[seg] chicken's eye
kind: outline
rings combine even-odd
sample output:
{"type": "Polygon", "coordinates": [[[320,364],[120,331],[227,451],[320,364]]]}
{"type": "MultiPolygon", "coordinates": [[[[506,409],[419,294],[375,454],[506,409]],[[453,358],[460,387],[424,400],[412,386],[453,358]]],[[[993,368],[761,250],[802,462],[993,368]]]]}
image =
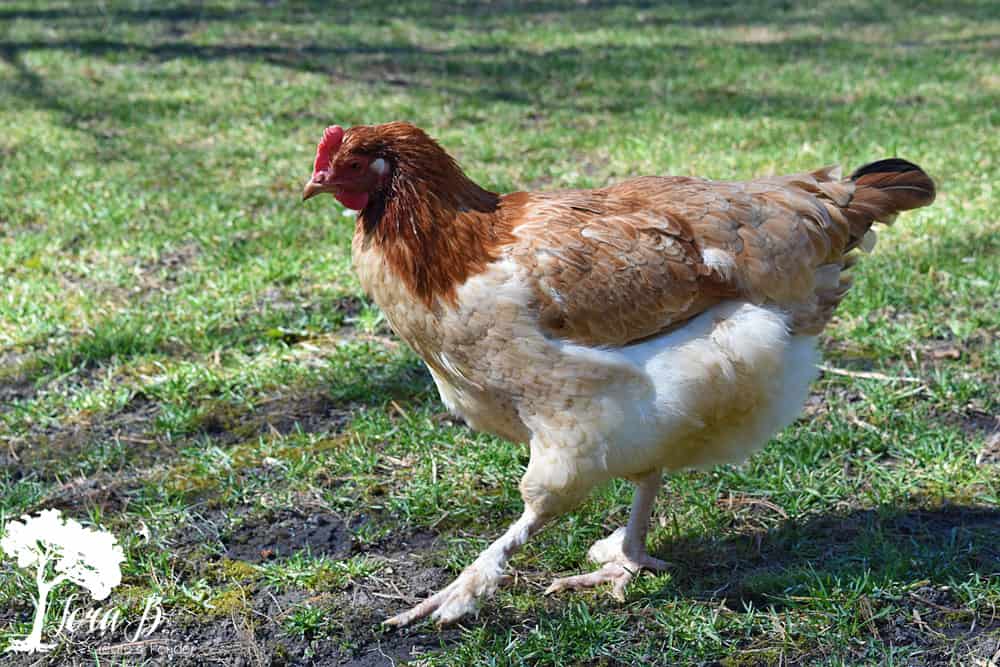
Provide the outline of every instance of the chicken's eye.
{"type": "Polygon", "coordinates": [[[351,170],[356,171],[357,171],[361,169],[361,165],[359,161],[352,161],[349,166],[351,170]]]}

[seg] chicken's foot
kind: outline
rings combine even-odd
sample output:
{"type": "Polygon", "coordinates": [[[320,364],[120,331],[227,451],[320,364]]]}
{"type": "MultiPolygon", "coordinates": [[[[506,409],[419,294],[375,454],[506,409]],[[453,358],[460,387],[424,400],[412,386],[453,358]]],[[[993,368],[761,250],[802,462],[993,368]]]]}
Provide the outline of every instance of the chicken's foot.
{"type": "Polygon", "coordinates": [[[546,590],[545,594],[593,587],[608,582],[613,582],[612,595],[617,599],[623,601],[626,586],[641,569],[660,571],[666,569],[668,563],[652,557],[646,552],[645,541],[649,526],[651,510],[662,481],[661,472],[657,469],[638,480],[630,514],[628,525],[618,529],[608,537],[598,541],[588,550],[588,559],[604,566],[591,573],[556,579],[546,590]]]}
{"type": "Polygon", "coordinates": [[[493,594],[504,581],[503,571],[510,557],[535,533],[544,525],[545,520],[527,507],[521,517],[497,540],[492,544],[448,586],[411,609],[384,621],[384,625],[402,627],[429,616],[442,625],[454,622],[467,613],[476,610],[480,600],[493,594]]]}

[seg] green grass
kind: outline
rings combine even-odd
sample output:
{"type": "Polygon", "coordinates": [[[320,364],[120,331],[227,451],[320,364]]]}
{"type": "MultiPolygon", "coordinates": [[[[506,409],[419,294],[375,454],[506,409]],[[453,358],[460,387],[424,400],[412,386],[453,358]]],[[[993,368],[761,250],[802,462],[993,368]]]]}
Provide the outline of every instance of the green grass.
{"type": "MultiPolygon", "coordinates": [[[[9,2],[0,7],[0,507],[7,518],[49,506],[116,531],[127,552],[124,581],[108,601],[128,609],[152,591],[164,597],[167,640],[205,654],[242,655],[248,664],[376,664],[413,659],[421,664],[985,665],[1000,649],[1000,458],[995,432],[1000,411],[1000,220],[995,186],[1000,175],[1000,14],[992,2],[788,4],[534,2],[361,2],[332,8],[321,2],[9,2]],[[826,374],[816,383],[807,414],[745,465],[671,476],[656,505],[649,547],[673,566],[667,574],[638,578],[623,605],[602,591],[545,598],[540,592],[554,575],[584,571],[586,547],[625,519],[631,487],[613,483],[533,541],[513,562],[516,581],[458,629],[382,632],[377,623],[446,583],[520,512],[517,482],[528,457],[522,448],[450,421],[416,355],[394,339],[350,271],[351,222],[331,200],[298,201],[322,127],[410,119],[438,137],[478,182],[491,189],[591,187],[643,173],[686,173],[728,179],[899,155],[923,165],[940,183],[934,206],[902,217],[858,267],[856,285],[824,338],[828,365],[916,382],[826,374]]],[[[12,561],[0,562],[0,644],[27,630],[32,610],[12,561]]],[[[63,645],[54,658],[106,664],[89,646],[63,645]]],[[[72,589],[54,593],[52,622],[72,589]]]]}

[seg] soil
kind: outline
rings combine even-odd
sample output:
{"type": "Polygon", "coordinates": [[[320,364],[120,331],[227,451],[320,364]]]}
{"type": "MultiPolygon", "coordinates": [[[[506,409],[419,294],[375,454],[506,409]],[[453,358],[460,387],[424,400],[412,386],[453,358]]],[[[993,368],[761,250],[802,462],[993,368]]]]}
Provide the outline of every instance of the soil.
{"type": "Polygon", "coordinates": [[[22,438],[12,442],[7,454],[15,464],[10,467],[15,478],[34,474],[42,479],[63,478],[76,471],[67,470],[66,461],[80,458],[80,453],[92,451],[96,444],[123,443],[128,447],[120,447],[117,452],[105,452],[105,458],[113,458],[107,464],[119,463],[123,467],[127,462],[137,466],[154,462],[163,445],[147,432],[155,422],[159,407],[141,394],[137,394],[122,408],[112,413],[95,415],[82,415],[77,421],[41,425],[22,438]]]}
{"type": "MultiPolygon", "coordinates": [[[[118,643],[99,638],[64,643],[51,653],[40,656],[13,655],[3,664],[15,667],[42,665],[94,665],[94,654],[110,661],[111,657],[132,664],[190,667],[205,665],[248,666],[328,666],[359,667],[395,665],[436,650],[459,637],[460,629],[439,631],[430,626],[391,632],[380,628],[381,622],[446,584],[450,576],[444,569],[426,565],[438,545],[434,533],[393,531],[374,544],[361,547],[352,541],[352,532],[369,520],[362,516],[349,521],[334,514],[281,511],[251,517],[247,512],[236,518],[234,528],[225,528],[226,519],[221,512],[207,514],[198,521],[204,532],[174,546],[179,555],[197,559],[197,547],[220,534],[225,558],[257,564],[307,549],[310,553],[338,560],[359,552],[386,563],[375,577],[352,583],[347,589],[313,596],[301,589],[279,593],[268,587],[246,590],[249,613],[239,616],[204,617],[181,611],[174,614],[151,638],[135,642],[121,641],[135,631],[133,626],[117,635],[118,643]],[[291,611],[303,604],[322,608],[327,619],[317,636],[303,636],[287,629],[284,623],[291,611]]],[[[0,623],[8,624],[15,618],[28,619],[33,611],[28,603],[0,614],[0,623]]]]}
{"type": "Polygon", "coordinates": [[[11,402],[33,398],[37,390],[34,381],[24,373],[17,372],[13,370],[21,366],[28,356],[12,351],[0,352],[0,412],[4,411],[11,402]]]}
{"type": "Polygon", "coordinates": [[[66,461],[75,459],[99,446],[105,450],[102,466],[122,468],[149,466],[161,461],[203,435],[210,435],[218,444],[229,445],[264,435],[285,435],[298,429],[307,433],[337,433],[348,419],[349,411],[329,398],[321,388],[268,397],[252,410],[220,402],[207,405],[192,431],[185,437],[168,438],[155,429],[159,406],[141,394],[136,394],[125,406],[114,412],[80,416],[78,420],[40,426],[23,438],[13,441],[7,451],[0,451],[0,465],[8,465],[16,479],[31,474],[43,479],[65,478],[68,472],[66,461]]]}
{"type": "Polygon", "coordinates": [[[306,549],[315,556],[327,556],[334,559],[344,558],[351,554],[352,546],[351,532],[344,520],[332,515],[313,514],[307,516],[291,512],[283,512],[276,515],[255,518],[245,522],[224,539],[226,547],[226,556],[232,559],[256,563],[289,556],[306,549]]]}
{"type": "Polygon", "coordinates": [[[193,433],[193,437],[203,434],[211,436],[215,442],[225,445],[233,444],[262,434],[275,433],[285,435],[298,429],[306,433],[334,433],[339,431],[349,418],[349,411],[329,397],[322,388],[318,388],[267,397],[251,410],[221,402],[206,405],[193,433]]]}

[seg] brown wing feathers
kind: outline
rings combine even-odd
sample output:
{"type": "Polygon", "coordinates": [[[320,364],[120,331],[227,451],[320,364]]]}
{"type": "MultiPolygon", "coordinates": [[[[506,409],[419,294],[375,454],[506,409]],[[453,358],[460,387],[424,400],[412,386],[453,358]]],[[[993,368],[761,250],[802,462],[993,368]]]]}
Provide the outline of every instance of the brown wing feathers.
{"type": "Polygon", "coordinates": [[[888,159],[862,166],[848,179],[841,179],[836,169],[741,183],[725,183],[683,178],[639,178],[599,191],[556,194],[543,206],[527,208],[532,221],[514,232],[521,238],[512,254],[533,276],[542,324],[553,335],[583,343],[616,346],[639,340],[687,320],[722,299],[736,297],[760,303],[776,303],[790,312],[794,331],[818,334],[851,284],[845,271],[855,260],[848,252],[860,244],[874,221],[890,222],[897,212],[930,204],[934,197],[934,182],[918,167],[902,159],[888,159]],[[731,271],[718,268],[718,254],[709,262],[705,253],[713,248],[732,261],[731,271]],[[575,199],[591,201],[593,210],[582,211],[568,204],[575,199]],[[615,215],[594,215],[600,209],[617,208],[615,215]]]}

